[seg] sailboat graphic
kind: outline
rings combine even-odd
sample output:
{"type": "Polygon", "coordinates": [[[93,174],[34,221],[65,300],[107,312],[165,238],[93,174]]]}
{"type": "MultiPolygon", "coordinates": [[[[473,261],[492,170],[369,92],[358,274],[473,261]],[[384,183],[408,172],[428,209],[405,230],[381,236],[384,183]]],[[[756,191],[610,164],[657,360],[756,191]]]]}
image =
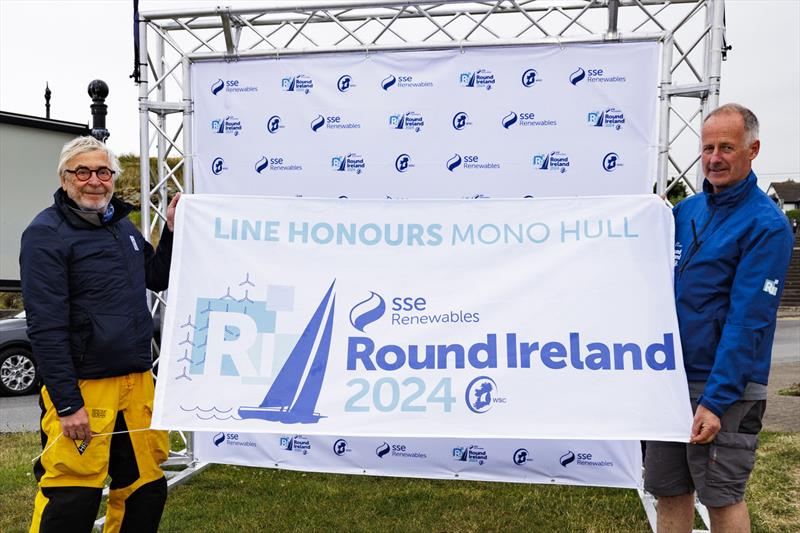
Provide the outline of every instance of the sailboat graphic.
{"type": "Polygon", "coordinates": [[[237,412],[242,419],[260,419],[285,423],[317,423],[323,416],[314,411],[321,389],[329,354],[335,303],[335,295],[331,299],[335,279],[310,320],[297,343],[259,406],[241,406],[237,412]],[[324,328],[320,334],[321,326],[330,300],[330,306],[324,328]],[[311,354],[315,344],[317,348],[312,359],[311,354]]]}

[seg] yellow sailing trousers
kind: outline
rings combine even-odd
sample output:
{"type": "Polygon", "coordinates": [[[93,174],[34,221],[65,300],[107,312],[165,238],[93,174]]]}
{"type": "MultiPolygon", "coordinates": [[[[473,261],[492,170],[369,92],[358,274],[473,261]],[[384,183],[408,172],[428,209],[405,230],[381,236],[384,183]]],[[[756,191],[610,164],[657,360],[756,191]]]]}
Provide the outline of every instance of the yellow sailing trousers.
{"type": "Polygon", "coordinates": [[[63,437],[60,421],[46,388],[42,388],[40,403],[42,410],[41,426],[42,446],[46,450],[34,467],[39,489],[36,496],[30,532],[90,531],[96,518],[105,481],[110,477],[109,493],[104,532],[157,531],[166,496],[166,481],[159,465],[167,458],[169,448],[167,432],[149,430],[153,406],[154,386],[152,374],[148,371],[124,376],[78,381],[93,435],[89,444],[63,437]]]}

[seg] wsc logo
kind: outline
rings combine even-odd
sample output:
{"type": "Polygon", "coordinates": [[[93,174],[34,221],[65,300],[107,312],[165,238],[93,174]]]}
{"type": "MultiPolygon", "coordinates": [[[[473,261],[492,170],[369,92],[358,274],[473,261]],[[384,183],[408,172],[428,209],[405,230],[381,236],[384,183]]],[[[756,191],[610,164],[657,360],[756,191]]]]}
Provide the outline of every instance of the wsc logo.
{"type": "Polygon", "coordinates": [[[342,457],[348,450],[349,452],[347,441],[343,439],[339,439],[334,442],[332,449],[335,455],[342,457]]]}
{"type": "Polygon", "coordinates": [[[524,448],[520,448],[515,451],[512,457],[513,463],[518,466],[522,466],[527,462],[533,460],[530,458],[528,450],[524,448]]]}
{"type": "Polygon", "coordinates": [[[350,312],[349,318],[352,326],[363,333],[366,326],[377,321],[385,314],[386,308],[385,300],[377,293],[370,291],[370,296],[366,299],[354,305],[350,312]]]}
{"type": "Polygon", "coordinates": [[[284,91],[309,94],[308,93],[312,90],[314,86],[312,78],[304,74],[300,74],[295,76],[282,78],[281,83],[281,89],[284,91]]]}
{"type": "Polygon", "coordinates": [[[472,124],[468,119],[468,115],[466,112],[460,111],[453,116],[452,123],[454,129],[459,131],[472,124]]]}
{"type": "Polygon", "coordinates": [[[266,394],[259,406],[239,406],[238,413],[242,419],[259,419],[284,423],[316,423],[324,416],[314,411],[322,387],[329,354],[335,304],[335,298],[332,299],[334,280],[309,321],[299,339],[266,394]],[[327,311],[327,320],[323,323],[327,311]],[[307,372],[307,367],[314,370],[307,372]]]}
{"type": "Polygon", "coordinates": [[[604,157],[602,163],[603,169],[607,172],[612,172],[616,170],[618,166],[622,166],[621,165],[618,154],[613,152],[608,152],[604,157]]]}
{"type": "Polygon", "coordinates": [[[283,128],[282,120],[280,116],[276,115],[272,115],[267,121],[266,126],[267,132],[273,134],[277,133],[279,129],[283,128]]]}
{"type": "Polygon", "coordinates": [[[465,401],[470,411],[480,414],[489,411],[494,403],[505,403],[505,398],[500,398],[496,383],[493,379],[487,376],[479,376],[471,381],[466,389],[465,396],[465,401]]]}
{"type": "Polygon", "coordinates": [[[578,69],[569,76],[569,82],[574,86],[576,86],[582,81],[586,78],[586,71],[582,68],[578,66],[578,69]]]}
{"type": "Polygon", "coordinates": [[[538,72],[534,69],[528,69],[522,74],[521,81],[522,85],[527,88],[532,87],[536,83],[542,81],[538,76],[538,72]]]}
{"type": "Polygon", "coordinates": [[[562,467],[566,467],[571,463],[575,461],[576,457],[574,453],[572,451],[568,450],[568,452],[563,455],[559,458],[559,463],[560,463],[562,467]]]}
{"type": "Polygon", "coordinates": [[[409,155],[404,153],[398,156],[395,161],[395,168],[398,172],[403,173],[414,167],[415,166],[411,163],[411,159],[409,155]]]}
{"type": "Polygon", "coordinates": [[[347,92],[350,88],[356,86],[352,82],[352,76],[345,74],[338,79],[337,84],[337,89],[341,92],[347,92]]]}
{"type": "Polygon", "coordinates": [[[456,153],[455,155],[446,162],[446,166],[449,171],[453,171],[462,164],[462,159],[460,155],[456,153]]]}
{"type": "Polygon", "coordinates": [[[513,111],[512,111],[502,119],[501,123],[504,128],[508,129],[518,121],[518,115],[513,111]]]}
{"type": "Polygon", "coordinates": [[[486,69],[480,69],[480,70],[469,72],[464,72],[459,75],[459,83],[462,87],[473,88],[484,88],[490,91],[496,82],[494,75],[492,72],[486,69]]]}
{"type": "Polygon", "coordinates": [[[225,442],[225,433],[220,432],[220,433],[215,434],[212,439],[213,444],[217,447],[218,447],[223,443],[225,442]]]}
{"type": "Polygon", "coordinates": [[[211,168],[213,175],[220,175],[223,171],[228,170],[224,163],[224,159],[221,157],[216,157],[212,162],[211,168]]]}

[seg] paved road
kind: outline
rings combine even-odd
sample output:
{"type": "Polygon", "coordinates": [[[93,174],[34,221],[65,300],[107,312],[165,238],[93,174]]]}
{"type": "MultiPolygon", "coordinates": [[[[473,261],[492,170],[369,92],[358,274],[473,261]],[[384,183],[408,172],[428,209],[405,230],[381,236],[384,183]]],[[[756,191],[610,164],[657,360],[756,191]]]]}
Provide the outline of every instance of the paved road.
{"type": "MultiPolygon", "coordinates": [[[[777,388],[783,388],[800,381],[800,318],[779,319],[773,350],[773,359],[767,415],[765,422],[765,428],[780,431],[800,431],[800,398],[796,397],[776,396],[777,388]]],[[[0,433],[5,432],[34,431],[38,429],[39,406],[37,394],[24,397],[8,398],[0,398],[0,433]]]]}

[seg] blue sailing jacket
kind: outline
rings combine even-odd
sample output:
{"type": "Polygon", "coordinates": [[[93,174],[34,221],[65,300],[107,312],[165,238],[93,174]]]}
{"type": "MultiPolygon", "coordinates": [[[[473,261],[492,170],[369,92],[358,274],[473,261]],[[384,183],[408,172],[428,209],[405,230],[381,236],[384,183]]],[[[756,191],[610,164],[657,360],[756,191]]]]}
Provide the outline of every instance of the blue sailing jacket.
{"type": "Polygon", "coordinates": [[[767,385],[778,306],[791,256],[794,239],[787,218],[767,195],[758,188],[755,174],[751,172],[746,179],[715,195],[710,183],[705,180],[702,192],[677,204],[673,210],[676,229],[675,295],[685,367],[689,381],[707,382],[699,402],[720,417],[741,396],[748,381],[767,385]]]}

